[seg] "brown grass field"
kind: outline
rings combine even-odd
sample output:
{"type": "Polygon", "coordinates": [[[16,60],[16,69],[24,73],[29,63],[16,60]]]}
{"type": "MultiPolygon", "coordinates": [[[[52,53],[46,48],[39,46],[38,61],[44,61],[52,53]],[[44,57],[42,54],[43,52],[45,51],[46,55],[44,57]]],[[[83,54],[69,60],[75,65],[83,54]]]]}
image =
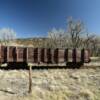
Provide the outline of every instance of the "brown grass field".
{"type": "Polygon", "coordinates": [[[30,94],[28,94],[28,70],[0,70],[0,100],[100,100],[100,66],[94,68],[68,69],[36,69],[32,71],[32,93],[30,94]]]}

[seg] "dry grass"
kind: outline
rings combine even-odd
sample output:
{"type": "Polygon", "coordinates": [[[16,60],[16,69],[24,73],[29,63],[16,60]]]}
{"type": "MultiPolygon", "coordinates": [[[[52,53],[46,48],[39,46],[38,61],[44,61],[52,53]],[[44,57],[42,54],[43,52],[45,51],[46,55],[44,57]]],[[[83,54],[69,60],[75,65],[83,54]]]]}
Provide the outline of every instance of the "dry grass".
{"type": "Polygon", "coordinates": [[[32,94],[29,94],[27,93],[28,89],[28,71],[26,70],[12,70],[8,71],[0,70],[0,100],[100,100],[100,68],[97,68],[93,69],[57,69],[33,70],[32,77],[33,80],[32,85],[32,94]]]}

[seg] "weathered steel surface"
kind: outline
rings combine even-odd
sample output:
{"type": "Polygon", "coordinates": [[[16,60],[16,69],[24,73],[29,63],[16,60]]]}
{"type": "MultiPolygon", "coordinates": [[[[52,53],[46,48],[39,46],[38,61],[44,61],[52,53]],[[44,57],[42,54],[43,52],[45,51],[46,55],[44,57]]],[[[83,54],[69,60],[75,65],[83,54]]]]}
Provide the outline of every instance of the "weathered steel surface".
{"type": "Polygon", "coordinates": [[[89,52],[90,51],[86,50],[84,52],[84,62],[89,62],[90,58],[89,57],[89,52]]]}
{"type": "Polygon", "coordinates": [[[73,63],[80,62],[88,62],[90,61],[89,52],[88,50],[84,49],[80,50],[76,49],[62,49],[58,48],[54,49],[48,48],[40,48],[24,47],[8,46],[0,46],[0,61],[1,63],[8,62],[22,62],[35,63],[39,64],[43,63],[50,64],[57,64],[71,62],[75,62],[73,63]]]}
{"type": "Polygon", "coordinates": [[[73,50],[68,49],[68,62],[73,62],[73,50]]]}
{"type": "Polygon", "coordinates": [[[76,50],[76,62],[80,62],[81,60],[81,50],[76,50]]]}

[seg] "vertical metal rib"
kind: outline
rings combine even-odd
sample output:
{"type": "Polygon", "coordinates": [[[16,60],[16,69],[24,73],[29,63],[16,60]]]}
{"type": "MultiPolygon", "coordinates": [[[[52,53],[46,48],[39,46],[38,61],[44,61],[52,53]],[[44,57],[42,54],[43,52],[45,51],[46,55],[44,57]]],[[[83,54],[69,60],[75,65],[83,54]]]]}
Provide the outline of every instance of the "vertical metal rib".
{"type": "Polygon", "coordinates": [[[54,61],[57,65],[59,59],[58,58],[59,53],[58,55],[59,52],[59,49],[57,47],[54,51],[54,61]]]}
{"type": "Polygon", "coordinates": [[[51,55],[52,57],[51,53],[51,49],[49,47],[47,50],[47,63],[51,63],[52,62],[51,59],[51,55]]]}
{"type": "Polygon", "coordinates": [[[26,54],[25,58],[25,62],[28,62],[28,47],[26,47],[25,50],[25,56],[26,54]]]}
{"type": "Polygon", "coordinates": [[[16,62],[18,62],[18,49],[19,48],[15,47],[15,52],[16,56],[15,54],[16,58],[16,62]]]}
{"type": "Polygon", "coordinates": [[[73,49],[72,54],[72,60],[73,58],[72,62],[76,63],[76,49],[73,49]]]}
{"type": "Polygon", "coordinates": [[[68,60],[68,49],[69,48],[65,49],[64,56],[64,60],[67,64],[68,60]]]}
{"type": "Polygon", "coordinates": [[[41,57],[40,55],[41,59],[41,62],[44,62],[44,48],[41,48],[41,57]]]}
{"type": "Polygon", "coordinates": [[[38,48],[34,48],[34,63],[38,63],[38,48]]]}
{"type": "Polygon", "coordinates": [[[84,54],[84,49],[82,49],[81,52],[81,62],[84,62],[84,57],[85,59],[84,54]]]}
{"type": "Polygon", "coordinates": [[[6,49],[7,53],[6,51],[7,57],[6,55],[7,59],[6,57],[6,62],[9,62],[9,46],[7,46],[6,49]]]}
{"type": "Polygon", "coordinates": [[[0,47],[0,65],[2,63],[1,58],[1,44],[0,47]]]}

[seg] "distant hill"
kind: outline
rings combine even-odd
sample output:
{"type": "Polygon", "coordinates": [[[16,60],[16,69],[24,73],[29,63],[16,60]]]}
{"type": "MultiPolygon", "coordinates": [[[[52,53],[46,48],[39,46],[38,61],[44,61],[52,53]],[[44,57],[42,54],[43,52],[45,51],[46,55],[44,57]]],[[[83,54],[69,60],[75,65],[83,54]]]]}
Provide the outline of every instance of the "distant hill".
{"type": "Polygon", "coordinates": [[[46,40],[49,38],[43,38],[39,37],[41,38],[22,38],[16,39],[16,43],[19,45],[30,46],[36,47],[40,47],[44,45],[46,40]]]}

